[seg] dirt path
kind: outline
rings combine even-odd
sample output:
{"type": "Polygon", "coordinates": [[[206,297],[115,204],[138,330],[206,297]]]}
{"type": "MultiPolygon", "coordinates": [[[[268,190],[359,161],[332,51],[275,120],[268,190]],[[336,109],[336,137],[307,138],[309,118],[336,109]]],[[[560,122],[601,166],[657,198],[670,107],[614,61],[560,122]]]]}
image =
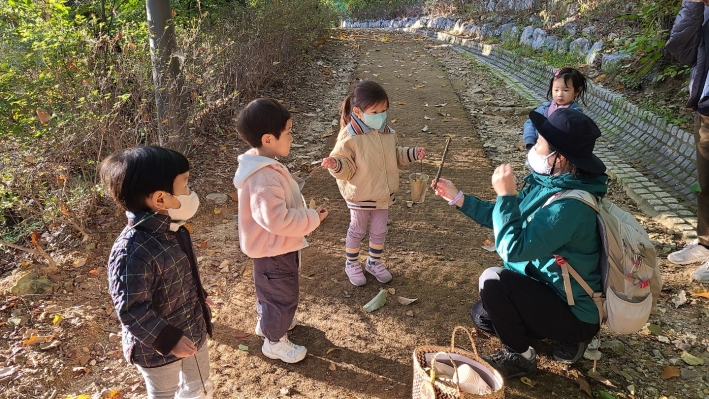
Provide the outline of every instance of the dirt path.
{"type": "MultiPolygon", "coordinates": [[[[390,97],[390,118],[404,146],[424,146],[430,154],[422,164],[411,165],[403,171],[398,199],[391,209],[389,229],[384,259],[395,280],[383,287],[371,277],[365,287],[352,287],[344,274],[343,243],[349,220],[349,213],[332,177],[323,168],[315,168],[307,179],[304,196],[328,207],[330,215],[323,225],[309,237],[310,247],[303,251],[300,306],[297,314],[300,324],[291,334],[292,341],[307,346],[310,355],[301,364],[289,365],[265,359],[260,352],[261,340],[255,337],[239,339],[244,333],[253,331],[255,312],[250,260],[245,263],[245,274],[233,285],[224,289],[225,304],[218,312],[212,353],[215,379],[220,397],[274,397],[288,390],[295,397],[410,398],[412,376],[411,355],[415,346],[427,344],[447,345],[453,327],[457,325],[471,326],[468,310],[477,299],[477,277],[487,267],[500,264],[497,255],[480,248],[491,232],[475,224],[429,192],[426,201],[409,208],[408,174],[421,169],[430,176],[435,175],[447,135],[454,135],[443,175],[457,183],[461,189],[491,199],[494,194],[490,186],[491,165],[478,138],[475,125],[460,102],[446,71],[425,47],[430,46],[430,41],[401,35],[359,35],[356,39],[361,52],[354,78],[375,80],[383,84],[390,97]],[[395,295],[419,299],[414,305],[401,306],[391,294],[385,307],[371,314],[364,312],[361,307],[382,288],[395,289],[395,295]],[[248,352],[239,351],[238,344],[249,345],[248,352]]],[[[225,245],[222,253],[226,258],[242,256],[235,245],[225,245]]],[[[480,333],[477,337],[480,349],[485,349],[491,340],[480,333]]],[[[559,391],[560,377],[549,380],[549,390],[559,391]]],[[[545,397],[545,388],[536,388],[536,397],[545,397]]],[[[334,134],[325,147],[325,155],[334,143],[334,134]]],[[[234,233],[234,222],[221,227],[234,233]]],[[[337,115],[336,101],[327,112],[337,115]]],[[[512,382],[510,392],[516,392],[518,383],[512,382]]]]}

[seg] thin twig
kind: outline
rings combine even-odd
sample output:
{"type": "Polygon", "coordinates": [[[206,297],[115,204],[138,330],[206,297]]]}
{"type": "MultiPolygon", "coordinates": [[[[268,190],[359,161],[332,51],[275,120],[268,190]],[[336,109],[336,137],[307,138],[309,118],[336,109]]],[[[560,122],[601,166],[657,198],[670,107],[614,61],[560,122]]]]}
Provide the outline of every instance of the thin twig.
{"type": "Polygon", "coordinates": [[[448,137],[446,143],[440,164],[434,181],[433,188],[435,190],[441,174],[444,163],[448,150],[450,144],[452,139],[451,137],[448,137]]]}
{"type": "Polygon", "coordinates": [[[52,257],[47,254],[39,245],[36,245],[36,249],[32,249],[14,244],[1,240],[0,239],[0,244],[8,247],[22,251],[27,252],[36,256],[44,258],[49,264],[49,266],[56,268],[57,266],[56,262],[54,261],[52,257]]]}

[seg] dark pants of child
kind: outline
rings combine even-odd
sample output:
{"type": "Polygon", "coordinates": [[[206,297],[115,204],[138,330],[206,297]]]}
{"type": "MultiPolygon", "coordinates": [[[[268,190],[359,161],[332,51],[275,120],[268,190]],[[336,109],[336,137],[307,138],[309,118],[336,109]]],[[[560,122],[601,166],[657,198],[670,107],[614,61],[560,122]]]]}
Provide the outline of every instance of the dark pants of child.
{"type": "Polygon", "coordinates": [[[694,127],[694,135],[696,146],[696,162],[698,178],[697,180],[701,191],[697,196],[697,238],[699,243],[709,247],[709,117],[696,113],[694,127]]]}
{"type": "Polygon", "coordinates": [[[263,333],[271,342],[276,342],[286,334],[294,316],[297,308],[299,296],[299,281],[298,277],[299,261],[299,253],[296,251],[277,256],[254,259],[254,281],[257,300],[257,307],[261,317],[260,325],[263,333]]]}
{"type": "Polygon", "coordinates": [[[567,303],[563,300],[547,285],[524,275],[497,266],[484,271],[479,278],[479,286],[481,298],[471,309],[471,316],[476,327],[495,334],[508,348],[517,353],[523,353],[530,347],[530,339],[546,338],[566,344],[571,344],[589,340],[599,331],[600,325],[585,323],[576,317],[567,303]]]}

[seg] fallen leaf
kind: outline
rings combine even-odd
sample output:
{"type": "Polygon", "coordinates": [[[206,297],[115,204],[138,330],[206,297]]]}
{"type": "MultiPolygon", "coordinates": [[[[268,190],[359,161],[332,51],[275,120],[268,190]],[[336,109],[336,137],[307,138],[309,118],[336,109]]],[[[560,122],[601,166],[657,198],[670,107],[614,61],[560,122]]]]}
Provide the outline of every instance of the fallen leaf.
{"type": "Polygon", "coordinates": [[[447,105],[447,103],[443,103],[439,104],[436,104],[435,107],[443,107],[447,105]]]}
{"type": "Polygon", "coordinates": [[[221,208],[215,208],[213,212],[214,212],[215,215],[217,215],[221,213],[221,208]]]}
{"type": "Polygon", "coordinates": [[[527,377],[521,377],[520,380],[523,383],[533,388],[536,384],[537,383],[527,377]]]}
{"type": "Polygon", "coordinates": [[[314,280],[313,275],[309,275],[301,274],[299,275],[308,279],[313,280],[313,278],[314,280]]]}
{"type": "Polygon", "coordinates": [[[186,223],[182,226],[186,228],[191,235],[194,231],[194,227],[191,224],[187,223],[186,223]]]}
{"type": "Polygon", "coordinates": [[[599,373],[599,372],[592,370],[588,372],[588,376],[601,383],[609,387],[615,388],[615,385],[610,381],[599,373]]]}
{"type": "Polygon", "coordinates": [[[414,316],[414,312],[410,310],[406,312],[405,315],[412,317],[414,316]]]}
{"type": "Polygon", "coordinates": [[[707,298],[709,299],[709,291],[702,290],[701,288],[695,288],[693,292],[692,291],[692,295],[707,298]]]}
{"type": "Polygon", "coordinates": [[[89,271],[89,275],[96,276],[100,275],[99,274],[99,271],[97,269],[93,269],[89,271]]]}
{"type": "Polygon", "coordinates": [[[431,118],[425,115],[424,114],[424,119],[427,120],[431,120],[431,118]]]}
{"type": "Polygon", "coordinates": [[[55,325],[61,322],[61,321],[66,317],[60,314],[55,314],[53,318],[53,319],[52,323],[55,325]]]}
{"type": "MultiPolygon", "coordinates": [[[[72,371],[78,373],[83,372],[84,374],[88,374],[90,370],[85,367],[78,367],[78,366],[72,368],[72,371]]],[[[79,395],[74,398],[76,399],[90,399],[90,396],[88,395],[79,395]]]]}
{"type": "Polygon", "coordinates": [[[407,105],[407,103],[403,101],[401,101],[397,103],[399,104],[397,105],[407,105]]]}
{"type": "Polygon", "coordinates": [[[206,248],[208,244],[208,242],[207,241],[203,241],[200,245],[201,248],[206,248]]]}
{"type": "Polygon", "coordinates": [[[23,341],[23,345],[36,345],[45,342],[51,341],[54,337],[54,335],[46,336],[36,336],[32,335],[28,340],[23,341]]]}
{"type": "Polygon", "coordinates": [[[233,192],[228,193],[228,196],[233,200],[236,202],[238,202],[238,193],[237,191],[233,191],[233,192]]]}
{"type": "Polygon", "coordinates": [[[590,387],[587,381],[579,376],[575,380],[575,382],[579,385],[579,389],[584,392],[590,397],[592,397],[592,395],[590,387]]]}
{"type": "Polygon", "coordinates": [[[331,371],[336,371],[336,365],[334,363],[330,363],[330,366],[327,368],[331,371]]]}
{"type": "Polygon", "coordinates": [[[693,366],[702,365],[704,364],[704,360],[693,355],[686,351],[683,351],[681,355],[681,359],[687,364],[693,366]]]}
{"type": "Polygon", "coordinates": [[[273,66],[280,64],[280,62],[279,61],[275,61],[273,62],[272,63],[273,66]]]}
{"type": "Polygon", "coordinates": [[[604,391],[598,391],[598,394],[599,398],[604,399],[616,399],[616,396],[604,391]]]}
{"type": "Polygon", "coordinates": [[[246,332],[240,331],[237,330],[235,333],[235,337],[238,339],[244,339],[249,337],[253,335],[251,334],[246,332]]]}
{"type": "Polygon", "coordinates": [[[416,301],[417,299],[418,298],[414,298],[412,299],[399,296],[398,295],[397,300],[401,305],[408,305],[416,301]]]}
{"type": "Polygon", "coordinates": [[[326,355],[328,355],[334,351],[339,350],[341,350],[341,348],[335,347],[331,348],[330,348],[326,351],[326,355]]]}
{"type": "Polygon", "coordinates": [[[380,290],[378,294],[374,297],[366,304],[362,308],[367,312],[372,312],[384,306],[386,302],[387,292],[386,290],[380,290]]]}
{"type": "Polygon", "coordinates": [[[238,347],[238,349],[244,351],[248,351],[248,346],[241,344],[239,344],[238,347]]]}
{"type": "Polygon", "coordinates": [[[103,397],[102,399],[123,399],[123,396],[121,392],[117,390],[111,390],[108,394],[103,397]]]}
{"type": "Polygon", "coordinates": [[[391,122],[393,124],[397,122],[397,119],[392,119],[391,122]]]}
{"type": "Polygon", "coordinates": [[[427,132],[429,129],[427,125],[426,125],[421,129],[423,132],[427,132]]]}
{"type": "MultiPolygon", "coordinates": [[[[34,231],[31,235],[31,240],[33,244],[33,245],[37,246],[40,237],[40,233],[38,231],[34,231]]],[[[85,264],[85,260],[84,258],[84,262],[85,264]]]]}
{"type": "Polygon", "coordinates": [[[680,372],[679,367],[675,366],[666,366],[662,372],[661,374],[661,378],[665,380],[676,377],[680,377],[680,372]]]}
{"type": "Polygon", "coordinates": [[[316,209],[317,207],[315,199],[311,199],[309,204],[309,208],[312,209],[316,209]]]}
{"type": "Polygon", "coordinates": [[[50,121],[52,117],[46,110],[38,108],[36,111],[38,117],[41,124],[46,124],[50,121]]]}

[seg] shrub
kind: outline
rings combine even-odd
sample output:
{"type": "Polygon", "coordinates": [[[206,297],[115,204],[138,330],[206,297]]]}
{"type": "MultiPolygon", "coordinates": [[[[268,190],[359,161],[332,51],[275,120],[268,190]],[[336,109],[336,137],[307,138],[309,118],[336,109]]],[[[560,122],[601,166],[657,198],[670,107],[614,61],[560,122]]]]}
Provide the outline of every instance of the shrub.
{"type": "MultiPolygon", "coordinates": [[[[55,0],[36,2],[29,0],[8,0],[0,3],[0,239],[12,242],[28,237],[28,233],[51,223],[66,225],[88,235],[87,220],[101,198],[96,169],[101,160],[110,153],[130,146],[159,143],[149,46],[144,2],[129,0],[116,9],[104,10],[96,2],[74,3],[55,0]]],[[[202,131],[204,118],[236,115],[240,96],[252,98],[272,86],[291,82],[293,71],[306,65],[314,54],[316,41],[325,38],[337,15],[323,0],[265,0],[233,3],[213,3],[201,9],[198,2],[178,2],[176,10],[177,40],[182,62],[183,91],[188,100],[187,119],[193,132],[202,131]]]]}

